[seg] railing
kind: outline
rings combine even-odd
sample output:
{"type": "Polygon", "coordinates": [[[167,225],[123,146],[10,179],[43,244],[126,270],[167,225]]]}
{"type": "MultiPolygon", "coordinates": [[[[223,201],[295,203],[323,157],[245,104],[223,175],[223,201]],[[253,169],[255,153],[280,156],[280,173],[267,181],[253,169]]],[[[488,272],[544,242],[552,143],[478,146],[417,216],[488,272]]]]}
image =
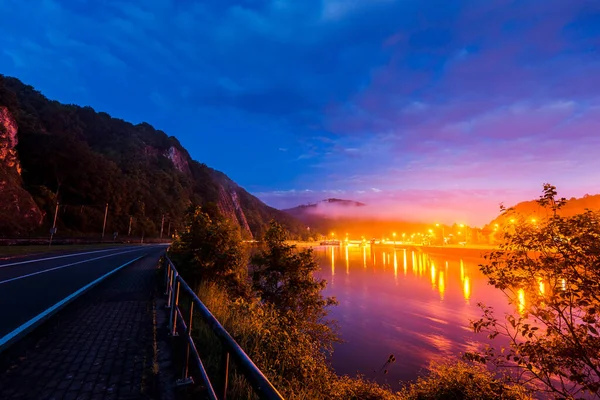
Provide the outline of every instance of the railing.
{"type": "Polygon", "coordinates": [[[169,328],[171,336],[179,336],[184,335],[184,342],[186,349],[182,377],[177,383],[182,384],[193,383],[193,377],[189,374],[190,364],[190,355],[195,362],[210,399],[217,400],[225,400],[227,396],[230,361],[231,357],[258,397],[265,400],[282,400],[284,399],[249,357],[201,301],[194,292],[180,276],[171,260],[165,254],[165,277],[167,301],[167,306],[170,310],[169,328]],[[201,317],[218,339],[224,350],[224,373],[221,397],[218,397],[201,359],[197,348],[192,336],[192,326],[195,313],[201,317]],[[190,302],[187,323],[179,305],[180,297],[182,293],[188,296],[190,302]]]}

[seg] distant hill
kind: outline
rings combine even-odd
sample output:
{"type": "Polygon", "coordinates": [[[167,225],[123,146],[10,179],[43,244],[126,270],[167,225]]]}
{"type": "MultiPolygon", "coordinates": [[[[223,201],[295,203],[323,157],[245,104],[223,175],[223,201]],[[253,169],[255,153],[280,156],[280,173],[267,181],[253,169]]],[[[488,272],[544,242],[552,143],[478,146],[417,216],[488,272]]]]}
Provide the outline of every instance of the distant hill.
{"type": "Polygon", "coordinates": [[[283,210],[287,213],[301,221],[312,229],[315,229],[328,235],[334,234],[338,238],[344,237],[346,233],[355,238],[362,236],[366,238],[380,238],[384,237],[393,238],[394,231],[399,241],[403,233],[426,232],[433,227],[429,224],[405,221],[398,217],[390,216],[385,219],[378,218],[371,216],[367,205],[358,201],[330,198],[314,203],[283,210]]]}
{"type": "Polygon", "coordinates": [[[182,226],[185,212],[191,205],[214,207],[237,224],[246,237],[260,237],[270,219],[278,220],[297,236],[306,234],[306,226],[288,214],[268,206],[236,184],[224,174],[192,159],[176,138],[168,135],[146,123],[134,125],[88,107],[62,104],[48,99],[31,87],[16,79],[0,75],[0,236],[12,236],[48,233],[53,221],[56,202],[60,203],[57,222],[58,231],[73,234],[98,234],[102,229],[105,207],[108,202],[107,233],[118,232],[122,236],[127,235],[131,221],[132,235],[157,236],[164,216],[164,232],[169,228],[173,231],[182,226]]]}
{"type": "Polygon", "coordinates": [[[337,225],[335,221],[339,220],[340,212],[345,216],[351,214],[354,207],[365,207],[364,203],[351,200],[346,200],[334,198],[329,198],[318,202],[302,205],[292,208],[283,210],[284,212],[301,221],[312,229],[325,232],[337,225]]]}
{"type": "MultiPolygon", "coordinates": [[[[510,218],[524,218],[528,220],[534,219],[539,221],[550,216],[550,212],[546,208],[542,207],[534,200],[521,202],[511,207],[512,211],[508,214],[499,216],[486,225],[484,229],[494,226],[495,224],[502,225],[510,223],[510,218]]],[[[596,211],[600,211],[600,194],[595,195],[586,195],[581,198],[577,198],[573,197],[567,200],[566,205],[562,207],[559,213],[563,216],[571,216],[582,213],[587,209],[596,211]]]]}

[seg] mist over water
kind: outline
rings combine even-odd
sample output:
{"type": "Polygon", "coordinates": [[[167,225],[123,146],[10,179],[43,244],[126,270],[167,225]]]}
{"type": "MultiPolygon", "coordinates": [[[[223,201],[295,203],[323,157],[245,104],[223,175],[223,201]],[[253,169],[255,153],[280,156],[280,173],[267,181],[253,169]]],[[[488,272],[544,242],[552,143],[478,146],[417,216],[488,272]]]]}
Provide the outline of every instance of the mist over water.
{"type": "Polygon", "coordinates": [[[346,342],[336,345],[332,360],[332,364],[337,373],[353,375],[360,373],[381,383],[388,383],[395,389],[401,388],[402,381],[415,380],[419,374],[424,372],[430,361],[448,359],[473,349],[486,339],[485,335],[472,333],[468,322],[481,316],[481,309],[476,305],[480,302],[494,307],[499,317],[506,311],[515,311],[501,292],[487,284],[487,280],[479,270],[481,259],[434,255],[429,255],[418,249],[385,247],[340,247],[320,246],[313,249],[322,268],[318,275],[328,281],[324,295],[336,297],[340,305],[332,308],[330,316],[338,321],[342,338],[346,342]],[[386,367],[388,374],[381,370],[391,353],[398,361],[386,367]]]}

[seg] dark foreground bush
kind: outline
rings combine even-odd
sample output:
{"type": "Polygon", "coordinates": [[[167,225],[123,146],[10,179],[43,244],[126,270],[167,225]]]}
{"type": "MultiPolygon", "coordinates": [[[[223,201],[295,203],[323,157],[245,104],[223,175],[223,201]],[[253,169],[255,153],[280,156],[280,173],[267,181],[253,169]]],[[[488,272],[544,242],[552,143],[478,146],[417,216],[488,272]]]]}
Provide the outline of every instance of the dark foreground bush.
{"type": "Polygon", "coordinates": [[[427,376],[419,378],[415,383],[410,384],[401,391],[400,395],[403,400],[447,400],[451,399],[462,400],[494,400],[501,399],[512,400],[531,399],[531,397],[523,387],[514,385],[507,385],[501,380],[495,378],[493,374],[480,365],[474,365],[461,361],[453,361],[442,363],[431,363],[430,372],[427,376]]]}

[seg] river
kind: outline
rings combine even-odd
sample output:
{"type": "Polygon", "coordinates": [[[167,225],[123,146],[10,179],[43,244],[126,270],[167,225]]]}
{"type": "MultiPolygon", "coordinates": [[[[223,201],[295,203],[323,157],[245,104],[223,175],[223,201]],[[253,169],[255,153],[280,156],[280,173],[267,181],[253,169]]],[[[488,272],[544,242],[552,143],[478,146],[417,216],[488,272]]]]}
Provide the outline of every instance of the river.
{"type": "Polygon", "coordinates": [[[481,311],[477,305],[480,301],[494,308],[500,317],[505,311],[514,311],[514,307],[509,305],[501,292],[487,284],[487,280],[477,265],[483,261],[477,257],[462,258],[458,255],[428,254],[417,248],[368,247],[352,247],[318,246],[313,249],[321,267],[318,276],[328,281],[324,295],[336,297],[340,305],[332,308],[330,316],[338,322],[343,343],[336,345],[331,361],[336,373],[354,375],[358,373],[398,389],[403,381],[414,380],[424,372],[430,361],[449,359],[475,348],[487,338],[481,334],[474,334],[469,327],[469,321],[480,317],[481,311]],[[395,356],[396,362],[386,367],[387,375],[381,369],[391,354],[395,356]]]}

